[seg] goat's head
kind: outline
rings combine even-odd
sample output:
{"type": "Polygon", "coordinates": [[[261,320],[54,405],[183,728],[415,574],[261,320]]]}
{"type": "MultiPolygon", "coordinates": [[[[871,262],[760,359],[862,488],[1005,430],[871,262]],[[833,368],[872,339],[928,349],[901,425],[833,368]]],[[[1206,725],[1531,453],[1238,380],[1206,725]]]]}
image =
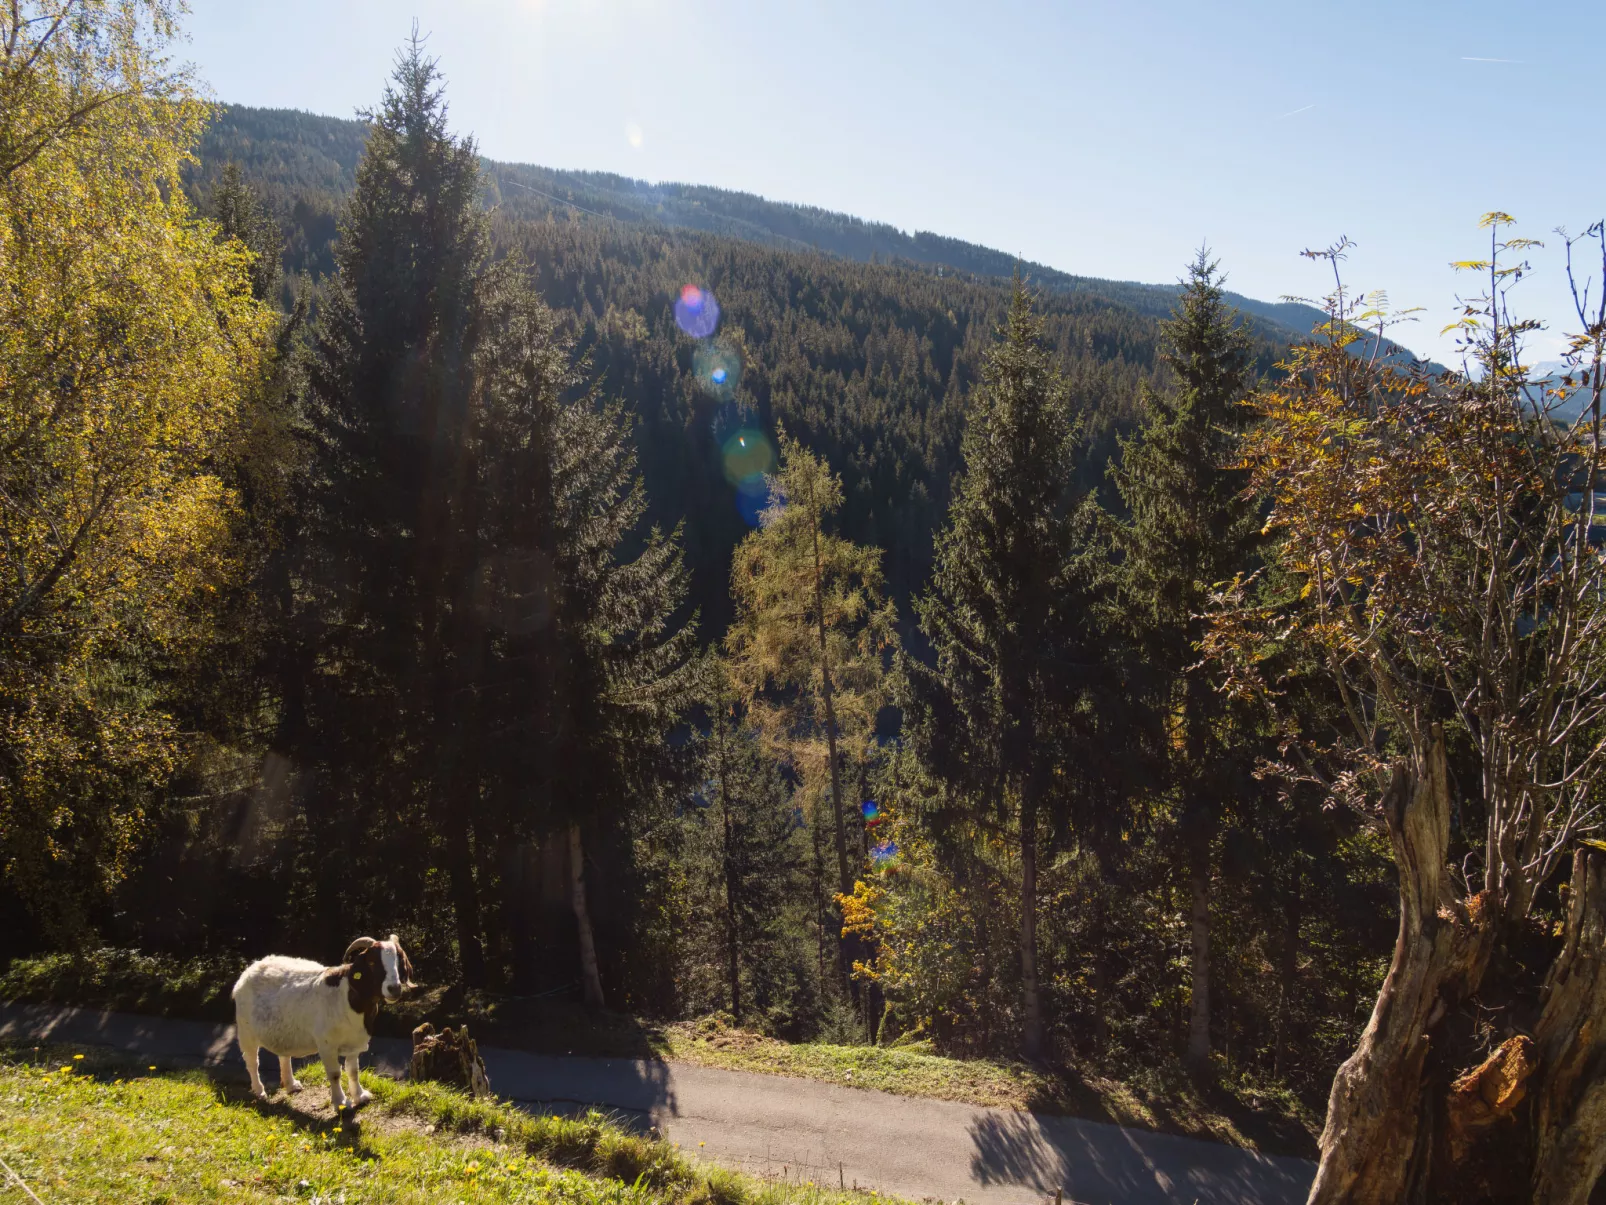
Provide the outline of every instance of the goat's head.
{"type": "Polygon", "coordinates": [[[385,942],[359,936],[348,948],[344,960],[351,968],[351,978],[359,996],[395,1001],[401,998],[403,992],[412,982],[412,965],[394,932],[385,942]]]}

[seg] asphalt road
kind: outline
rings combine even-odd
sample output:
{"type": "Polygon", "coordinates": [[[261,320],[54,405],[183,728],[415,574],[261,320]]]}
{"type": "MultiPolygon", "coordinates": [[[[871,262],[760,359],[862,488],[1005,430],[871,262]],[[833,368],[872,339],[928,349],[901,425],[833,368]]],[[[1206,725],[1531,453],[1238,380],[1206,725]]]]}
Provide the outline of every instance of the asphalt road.
{"type": "MultiPolygon", "coordinates": [[[[597,1105],[618,1112],[638,1126],[653,1125],[685,1151],[764,1176],[843,1183],[908,1198],[983,1205],[1038,1205],[1059,1190],[1069,1205],[1294,1205],[1305,1200],[1315,1166],[1301,1159],[1263,1156],[1219,1144],[1074,1119],[914,1098],[788,1077],[710,1069],[680,1062],[548,1056],[481,1046],[494,1091],[527,1107],[572,1109],[597,1105]]],[[[99,1045],[137,1053],[160,1066],[210,1066],[245,1078],[232,1027],[47,1006],[0,1003],[0,1041],[34,1040],[99,1045]]],[[[379,1039],[364,1063],[400,1075],[410,1055],[406,1042],[379,1039]]],[[[325,1091],[321,1078],[302,1078],[313,1092],[325,1091]]],[[[268,1058],[264,1078],[276,1080],[277,1062],[268,1058]]]]}

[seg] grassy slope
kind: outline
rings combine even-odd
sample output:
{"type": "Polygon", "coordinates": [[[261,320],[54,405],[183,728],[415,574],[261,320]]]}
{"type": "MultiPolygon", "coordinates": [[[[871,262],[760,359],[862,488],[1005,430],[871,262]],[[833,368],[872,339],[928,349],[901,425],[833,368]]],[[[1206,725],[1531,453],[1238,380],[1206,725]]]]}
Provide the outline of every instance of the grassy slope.
{"type": "MultiPolygon", "coordinates": [[[[505,1106],[476,1101],[432,1085],[410,1086],[364,1076],[376,1096],[357,1126],[340,1124],[317,1089],[258,1106],[240,1085],[216,1083],[198,1072],[168,1073],[130,1064],[102,1051],[0,1051],[0,1156],[43,1200],[67,1201],[194,1202],[285,1200],[379,1203],[552,1201],[580,1205],[856,1205],[870,1197],[817,1187],[761,1181],[688,1159],[667,1144],[626,1133],[598,1118],[533,1117],[505,1106]]],[[[16,1186],[9,1182],[0,1195],[10,1200],[16,1186]]]]}
{"type": "MultiPolygon", "coordinates": [[[[437,988],[416,993],[404,1006],[381,1013],[381,1032],[404,1037],[422,1020],[456,1025],[466,1021],[482,1042],[550,1053],[676,1059],[707,1066],[825,1080],[847,1085],[994,1107],[1032,1109],[1211,1139],[1271,1153],[1314,1156],[1321,1117],[1292,1094],[1236,1080],[1202,1091],[1177,1069],[1145,1069],[1119,1075],[1091,1067],[1039,1068],[1016,1062],[951,1058],[914,1049],[788,1043],[728,1027],[714,1019],[658,1026],[619,1014],[596,1014],[572,1004],[450,993],[437,988]]],[[[221,962],[200,964],[110,950],[72,957],[57,955],[14,962],[0,978],[0,999],[26,999],[222,1021],[233,1020],[228,990],[239,968],[221,962]]]]}

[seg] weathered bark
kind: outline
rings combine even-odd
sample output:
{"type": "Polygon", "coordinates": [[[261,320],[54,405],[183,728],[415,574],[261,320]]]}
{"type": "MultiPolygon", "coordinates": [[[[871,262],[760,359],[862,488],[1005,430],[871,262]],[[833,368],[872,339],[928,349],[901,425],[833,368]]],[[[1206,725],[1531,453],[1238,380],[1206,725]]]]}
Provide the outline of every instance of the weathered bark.
{"type": "Polygon", "coordinates": [[[1039,1058],[1043,1051],[1044,1031],[1038,968],[1036,932],[1037,928],[1037,806],[1034,792],[1029,784],[1022,797],[1020,845],[1022,862],[1021,915],[1021,952],[1023,1007],[1022,1053],[1029,1058],[1039,1058]]]}
{"type": "Polygon", "coordinates": [[[1447,768],[1441,737],[1417,764],[1398,763],[1382,804],[1399,873],[1400,925],[1390,968],[1359,1046],[1334,1077],[1321,1142],[1321,1161],[1308,1200],[1311,1205],[1392,1205],[1418,1198],[1430,1166],[1434,1127],[1425,1107],[1426,1084],[1425,1069],[1435,1029],[1447,1010],[1477,986],[1493,948],[1493,930],[1481,896],[1462,902],[1451,892],[1446,865],[1450,815],[1447,768]]]}
{"type": "Polygon", "coordinates": [[[1208,1075],[1211,1047],[1210,1034],[1211,1011],[1210,998],[1210,848],[1208,827],[1198,822],[1190,836],[1191,951],[1191,1017],[1185,1060],[1190,1071],[1195,1077],[1208,1075]]]}
{"type": "Polygon", "coordinates": [[[584,863],[580,829],[578,823],[571,823],[568,830],[571,901],[578,932],[584,998],[587,1004],[601,1007],[604,1003],[593,930],[589,915],[583,871],[584,863]]]}
{"type": "Polygon", "coordinates": [[[1535,1096],[1535,1161],[1532,1199],[1535,1205],[1584,1205],[1606,1166],[1606,854],[1592,849],[1578,849],[1574,858],[1563,947],[1545,980],[1541,1017],[1533,1032],[1541,1069],[1535,1096]]]}
{"type": "Polygon", "coordinates": [[[484,1063],[465,1024],[455,1031],[448,1026],[437,1034],[430,1023],[425,1022],[413,1030],[413,1049],[408,1080],[415,1083],[430,1081],[442,1083],[460,1089],[472,1097],[489,1097],[490,1085],[484,1063]]]}

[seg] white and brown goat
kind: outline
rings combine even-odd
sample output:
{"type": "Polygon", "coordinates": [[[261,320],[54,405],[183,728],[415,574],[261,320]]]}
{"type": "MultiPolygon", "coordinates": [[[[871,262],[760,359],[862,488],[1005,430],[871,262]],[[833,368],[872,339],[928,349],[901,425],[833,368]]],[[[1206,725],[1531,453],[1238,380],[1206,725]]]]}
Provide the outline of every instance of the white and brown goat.
{"type": "Polygon", "coordinates": [[[291,1093],[303,1087],[293,1076],[292,1058],[319,1056],[329,1081],[332,1107],[361,1106],[372,1098],[358,1079],[359,1055],[367,1051],[381,1002],[397,1001],[411,981],[412,966],[395,933],[385,942],[362,936],[349,945],[342,965],[328,968],[312,961],[273,955],[254,962],[242,973],[231,993],[236,1005],[236,1034],[255,1097],[268,1098],[258,1072],[259,1051],[264,1047],[280,1058],[280,1086],[291,1093]],[[351,1096],[348,1103],[341,1088],[341,1059],[350,1080],[351,1096]]]}

